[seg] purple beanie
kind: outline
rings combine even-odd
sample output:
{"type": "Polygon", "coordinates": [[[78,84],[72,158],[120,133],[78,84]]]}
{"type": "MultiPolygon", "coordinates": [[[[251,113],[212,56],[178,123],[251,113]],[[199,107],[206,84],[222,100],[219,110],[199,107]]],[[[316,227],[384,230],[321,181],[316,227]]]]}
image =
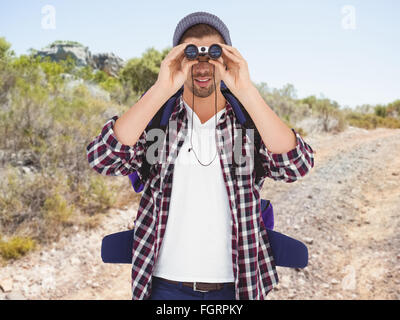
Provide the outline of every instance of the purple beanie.
{"type": "Polygon", "coordinates": [[[218,17],[212,14],[205,12],[195,12],[186,16],[178,23],[174,33],[173,40],[173,47],[177,46],[182,36],[187,29],[194,25],[202,23],[210,25],[214,28],[220,33],[224,40],[226,44],[232,46],[228,28],[218,17]]]}

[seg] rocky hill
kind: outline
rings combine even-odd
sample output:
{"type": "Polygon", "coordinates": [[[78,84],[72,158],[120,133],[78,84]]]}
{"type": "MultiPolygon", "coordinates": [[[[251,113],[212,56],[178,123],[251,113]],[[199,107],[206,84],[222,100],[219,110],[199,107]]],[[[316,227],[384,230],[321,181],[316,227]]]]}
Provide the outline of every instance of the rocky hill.
{"type": "Polygon", "coordinates": [[[69,56],[73,59],[78,67],[90,66],[95,69],[104,71],[111,76],[117,77],[120,69],[125,65],[125,61],[113,53],[102,53],[92,54],[89,48],[77,42],[69,41],[56,41],[35,53],[36,56],[45,57],[50,57],[52,61],[59,61],[64,60],[69,56]]]}

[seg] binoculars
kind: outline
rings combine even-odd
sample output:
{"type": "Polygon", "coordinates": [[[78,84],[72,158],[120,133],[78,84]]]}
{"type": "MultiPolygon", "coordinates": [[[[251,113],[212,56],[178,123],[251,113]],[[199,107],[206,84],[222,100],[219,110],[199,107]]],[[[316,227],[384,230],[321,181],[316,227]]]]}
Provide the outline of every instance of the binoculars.
{"type": "Polygon", "coordinates": [[[183,52],[188,60],[193,60],[197,59],[201,56],[207,56],[210,58],[215,60],[222,56],[222,50],[221,46],[217,44],[213,44],[209,47],[204,46],[198,47],[192,44],[188,44],[183,52]]]}

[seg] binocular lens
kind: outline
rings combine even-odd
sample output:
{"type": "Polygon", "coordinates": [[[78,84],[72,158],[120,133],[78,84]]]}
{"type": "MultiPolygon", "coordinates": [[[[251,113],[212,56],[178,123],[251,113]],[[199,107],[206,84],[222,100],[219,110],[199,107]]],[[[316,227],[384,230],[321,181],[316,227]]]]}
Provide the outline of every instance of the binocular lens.
{"type": "MultiPolygon", "coordinates": [[[[208,49],[208,50],[207,54],[203,54],[203,55],[207,55],[212,59],[218,59],[222,54],[222,47],[217,44],[212,44],[208,49]]],[[[189,60],[193,60],[197,58],[199,54],[199,48],[192,44],[188,44],[190,45],[187,45],[184,51],[185,55],[189,60]]],[[[205,47],[201,47],[202,51],[205,51],[205,47]]]]}
{"type": "Polygon", "coordinates": [[[209,56],[213,59],[218,59],[222,54],[222,48],[218,45],[215,44],[215,45],[210,46],[209,50],[208,51],[209,56]]]}
{"type": "Polygon", "coordinates": [[[197,58],[198,52],[198,48],[194,45],[188,45],[185,49],[185,54],[188,59],[193,59],[197,58]]]}

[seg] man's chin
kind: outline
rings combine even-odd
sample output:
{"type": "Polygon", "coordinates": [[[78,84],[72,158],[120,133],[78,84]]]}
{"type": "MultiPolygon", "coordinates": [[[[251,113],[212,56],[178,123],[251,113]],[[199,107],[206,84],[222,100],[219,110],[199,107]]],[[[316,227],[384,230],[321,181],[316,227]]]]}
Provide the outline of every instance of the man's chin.
{"type": "Polygon", "coordinates": [[[202,97],[205,98],[209,96],[214,93],[214,89],[213,85],[210,85],[210,86],[202,88],[203,87],[195,87],[194,91],[194,95],[198,97],[202,97]]]}
{"type": "Polygon", "coordinates": [[[206,98],[213,94],[214,91],[208,92],[210,91],[204,92],[205,91],[201,92],[197,92],[195,89],[194,95],[201,98],[206,98]]]}

